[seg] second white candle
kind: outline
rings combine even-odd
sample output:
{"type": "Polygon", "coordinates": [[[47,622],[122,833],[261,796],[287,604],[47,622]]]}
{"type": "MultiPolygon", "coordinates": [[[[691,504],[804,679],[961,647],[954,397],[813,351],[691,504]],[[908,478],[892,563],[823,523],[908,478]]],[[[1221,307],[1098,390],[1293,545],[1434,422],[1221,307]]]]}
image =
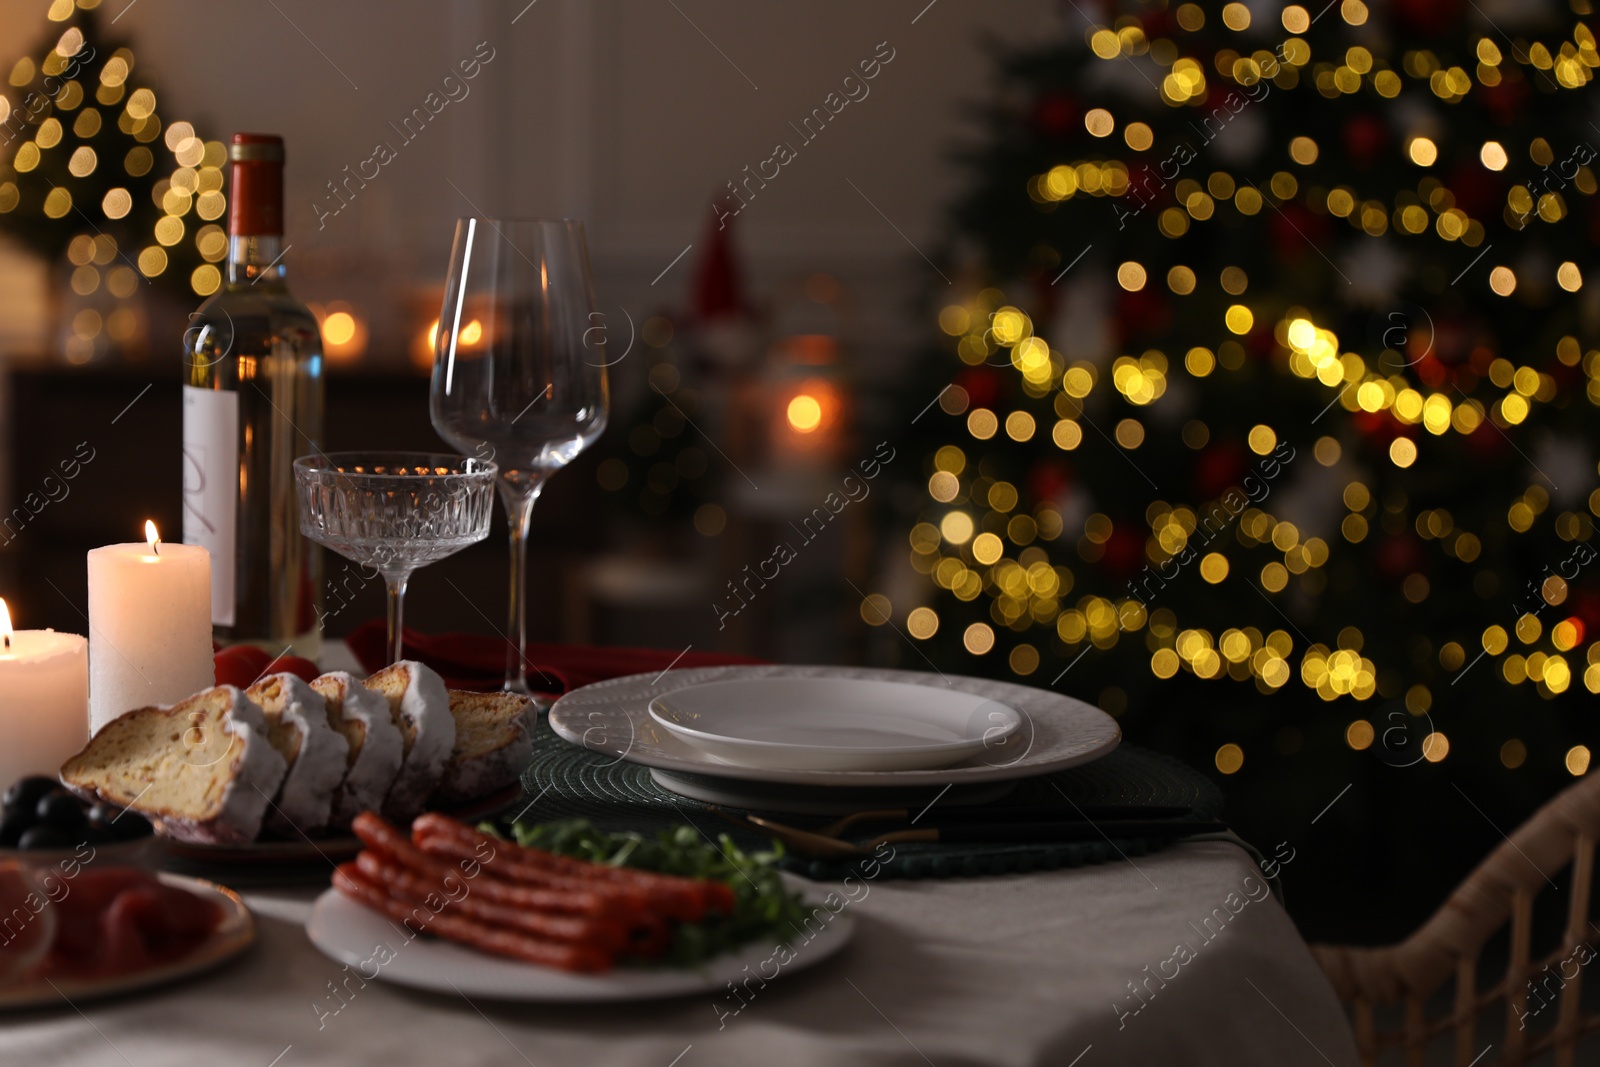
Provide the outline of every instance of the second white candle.
{"type": "Polygon", "coordinates": [[[148,543],[118,544],[91,550],[88,556],[90,730],[96,732],[114,717],[136,708],[173,703],[215,683],[211,633],[209,554],[203,547],[152,541],[148,543]]]}

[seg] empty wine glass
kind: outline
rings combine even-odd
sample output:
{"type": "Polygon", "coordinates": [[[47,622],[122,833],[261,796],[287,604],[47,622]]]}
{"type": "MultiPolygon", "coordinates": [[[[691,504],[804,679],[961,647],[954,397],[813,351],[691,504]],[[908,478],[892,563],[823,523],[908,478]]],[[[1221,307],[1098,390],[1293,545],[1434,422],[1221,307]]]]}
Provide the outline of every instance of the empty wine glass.
{"type": "Polygon", "coordinates": [[[526,695],[526,541],[532,507],[548,478],[588,447],[603,431],[608,413],[604,318],[595,306],[583,225],[576,220],[502,220],[473,217],[458,220],[438,331],[431,389],[431,418],[436,431],[456,449],[496,461],[499,467],[498,485],[508,516],[511,547],[508,650],[505,689],[526,695]]]}
{"type": "Polygon", "coordinates": [[[350,560],[383,573],[388,591],[388,639],[392,662],[402,659],[401,634],[404,593],[413,570],[444,558],[488,536],[497,466],[486,460],[447,454],[396,452],[343,452],[302,457],[294,462],[302,534],[350,560]]]}

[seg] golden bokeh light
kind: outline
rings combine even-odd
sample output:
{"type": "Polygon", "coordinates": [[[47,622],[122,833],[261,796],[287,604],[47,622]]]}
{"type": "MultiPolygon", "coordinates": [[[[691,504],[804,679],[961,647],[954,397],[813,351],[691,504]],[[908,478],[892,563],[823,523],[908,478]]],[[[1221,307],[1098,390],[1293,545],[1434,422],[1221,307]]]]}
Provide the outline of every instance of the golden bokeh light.
{"type": "Polygon", "coordinates": [[[132,208],[132,197],[126,188],[116,187],[107,191],[102,200],[102,210],[106,217],[114,220],[124,218],[132,208]]]}
{"type": "Polygon", "coordinates": [[[965,544],[973,538],[974,526],[971,517],[962,511],[952,511],[944,516],[939,525],[940,534],[946,542],[957,546],[965,544]]]}
{"type": "Polygon", "coordinates": [[[1349,724],[1345,733],[1346,742],[1351,749],[1361,751],[1370,747],[1375,738],[1375,732],[1371,723],[1364,719],[1358,719],[1349,724]]]}
{"type": "Polygon", "coordinates": [[[987,624],[980,622],[975,622],[968,626],[963,635],[963,644],[967,651],[974,655],[984,655],[993,649],[995,642],[995,635],[993,629],[987,624]]]}
{"type": "Polygon", "coordinates": [[[1429,138],[1420,136],[1411,139],[1407,146],[1407,154],[1411,161],[1418,166],[1425,167],[1431,166],[1437,161],[1438,155],[1437,145],[1429,138]]]}
{"type": "Polygon", "coordinates": [[[888,597],[880,593],[873,593],[863,598],[859,606],[859,614],[863,621],[872,626],[881,626],[886,624],[891,620],[892,604],[888,597]]]}
{"type": "Polygon", "coordinates": [[[1242,768],[1244,761],[1244,754],[1242,749],[1238,744],[1229,742],[1219,747],[1216,751],[1214,761],[1217,770],[1224,775],[1231,775],[1238,772],[1242,768]]]}

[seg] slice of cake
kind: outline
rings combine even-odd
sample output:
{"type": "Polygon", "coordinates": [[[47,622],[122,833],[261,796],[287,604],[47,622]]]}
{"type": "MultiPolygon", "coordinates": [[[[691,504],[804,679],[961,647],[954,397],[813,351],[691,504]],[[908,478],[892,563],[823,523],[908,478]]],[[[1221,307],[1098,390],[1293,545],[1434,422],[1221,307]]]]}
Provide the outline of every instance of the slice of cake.
{"type": "Polygon", "coordinates": [[[347,743],[346,773],[333,804],[330,825],[343,829],[362,811],[379,811],[402,765],[403,743],[384,695],[366,688],[353,674],[333,672],[315,678],[309,685],[324,699],[330,721],[347,743]]]}
{"type": "Polygon", "coordinates": [[[382,814],[391,821],[407,825],[422,810],[427,799],[437,787],[455,743],[455,720],[451,713],[449,696],[441,677],[431,669],[416,661],[400,661],[371,675],[364,683],[367,688],[379,693],[386,699],[394,723],[401,735],[403,756],[401,767],[385,799],[382,814]]]}
{"type": "Polygon", "coordinates": [[[349,746],[344,736],[332,728],[324,698],[299,677],[285,672],[264,677],[246,690],[246,695],[263,710],[268,739],[289,766],[282,786],[266,816],[265,826],[274,833],[293,838],[320,832],[328,826],[335,798],[346,773],[349,746]]]}
{"type": "Polygon", "coordinates": [[[219,685],[167,707],[150,707],[129,711],[103,726],[80,752],[67,761],[60,772],[62,781],[83,796],[136,810],[159,823],[166,834],[179,840],[207,844],[237,844],[251,842],[258,835],[269,800],[278,792],[286,773],[286,763],[268,740],[264,713],[237,688],[219,685]]]}
{"type": "Polygon", "coordinates": [[[475,798],[497,791],[517,781],[532,757],[532,703],[523,697],[506,692],[480,693],[449,691],[450,708],[455,721],[455,743],[434,798],[441,802],[453,802],[475,798]]]}

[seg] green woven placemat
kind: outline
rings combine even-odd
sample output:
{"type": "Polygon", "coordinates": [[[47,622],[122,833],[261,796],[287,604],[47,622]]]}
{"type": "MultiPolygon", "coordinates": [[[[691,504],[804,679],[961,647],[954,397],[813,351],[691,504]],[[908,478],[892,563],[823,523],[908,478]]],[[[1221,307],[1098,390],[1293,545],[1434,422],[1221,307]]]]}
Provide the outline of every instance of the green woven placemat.
{"type": "MultiPolygon", "coordinates": [[[[686,821],[713,839],[727,832],[741,848],[762,848],[769,841],[718,816],[707,804],[666,791],[652,780],[649,768],[575,746],[556,735],[541,716],[535,731],[533,758],[522,780],[530,802],[523,817],[537,822],[585,818],[600,829],[654,832],[686,821]]],[[[1220,818],[1223,797],[1214,783],[1181,762],[1125,743],[1105,757],[1082,766],[1019,782],[1007,796],[984,806],[1003,822],[1006,807],[1060,805],[1065,819],[1077,818],[1071,804],[1193,808],[1198,819],[1220,818]]],[[[1084,842],[1024,844],[898,844],[892,861],[874,864],[869,860],[834,863],[789,855],[782,863],[787,870],[816,879],[838,879],[871,863],[869,877],[948,877],[1022,873],[1099,863],[1122,857],[1144,855],[1172,839],[1135,837],[1084,842]]],[[[786,824],[806,829],[825,824],[830,819],[721,806],[732,813],[770,814],[786,824]]]]}

